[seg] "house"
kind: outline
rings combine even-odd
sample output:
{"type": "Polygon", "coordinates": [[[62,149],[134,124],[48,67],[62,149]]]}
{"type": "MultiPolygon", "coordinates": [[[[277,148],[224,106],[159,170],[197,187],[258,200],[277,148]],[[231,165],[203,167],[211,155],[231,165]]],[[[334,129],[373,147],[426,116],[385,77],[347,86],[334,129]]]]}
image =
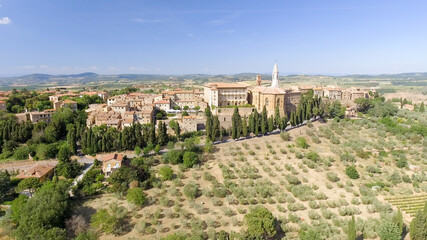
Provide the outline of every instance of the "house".
{"type": "Polygon", "coordinates": [[[77,111],[77,102],[68,99],[64,99],[66,100],[57,101],[53,103],[54,109],[58,110],[58,109],[66,107],[70,108],[73,111],[77,111]]]}
{"type": "Polygon", "coordinates": [[[16,177],[20,179],[24,179],[33,177],[39,179],[40,182],[42,182],[49,178],[53,176],[54,172],[54,168],[56,167],[57,163],[46,163],[42,164],[38,164],[26,170],[25,170],[18,175],[16,177]]]}
{"type": "Polygon", "coordinates": [[[4,101],[0,101],[0,111],[5,111],[6,109],[6,102],[4,101]]]}
{"type": "Polygon", "coordinates": [[[113,172],[121,167],[124,159],[124,156],[121,154],[114,153],[106,155],[101,159],[102,163],[102,170],[106,177],[110,176],[113,172]]]}
{"type": "Polygon", "coordinates": [[[153,103],[155,106],[157,108],[161,110],[168,111],[171,109],[170,105],[170,101],[166,100],[160,100],[162,101],[157,101],[153,103]]]}

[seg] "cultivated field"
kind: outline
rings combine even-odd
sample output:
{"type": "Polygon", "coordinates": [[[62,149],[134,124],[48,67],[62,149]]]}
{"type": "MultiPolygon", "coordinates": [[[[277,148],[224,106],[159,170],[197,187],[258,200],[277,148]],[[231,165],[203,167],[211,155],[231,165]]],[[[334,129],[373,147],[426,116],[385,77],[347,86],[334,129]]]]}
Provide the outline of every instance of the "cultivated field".
{"type": "MultiPolygon", "coordinates": [[[[357,220],[358,231],[367,239],[377,239],[376,230],[381,219],[388,218],[396,208],[388,203],[401,207],[398,196],[403,195],[405,199],[417,199],[426,197],[427,188],[426,177],[422,171],[427,169],[425,140],[413,135],[394,136],[385,130],[384,126],[367,120],[315,123],[289,131],[290,135],[273,135],[219,145],[213,154],[205,156],[205,161],[198,167],[182,171],[177,165],[172,165],[175,178],[170,181],[165,181],[151,189],[146,191],[149,202],[147,206],[140,208],[130,204],[118,196],[111,194],[79,202],[80,208],[74,212],[88,218],[97,209],[107,208],[113,202],[129,209],[129,223],[123,236],[103,235],[102,239],[158,239],[175,232],[190,232],[193,236],[202,235],[211,239],[221,230],[237,233],[245,229],[244,216],[253,206],[262,205],[269,209],[278,220],[278,239],[285,236],[290,238],[297,237],[299,229],[306,229],[311,225],[330,239],[345,239],[348,219],[354,214],[357,220]],[[352,180],[345,174],[348,166],[355,166],[360,177],[352,180]],[[302,139],[306,139],[307,147],[302,139]]],[[[412,212],[402,208],[406,224],[410,222],[412,212]]],[[[159,156],[158,161],[152,169],[156,172],[163,164],[159,156]]]]}

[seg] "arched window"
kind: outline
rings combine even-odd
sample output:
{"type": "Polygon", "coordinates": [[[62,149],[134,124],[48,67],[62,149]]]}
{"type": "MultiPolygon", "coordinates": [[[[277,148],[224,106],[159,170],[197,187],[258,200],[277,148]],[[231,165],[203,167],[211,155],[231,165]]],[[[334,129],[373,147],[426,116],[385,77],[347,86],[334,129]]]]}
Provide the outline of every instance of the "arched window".
{"type": "Polygon", "coordinates": [[[278,98],[276,104],[277,107],[280,107],[280,98],[278,98]]]}
{"type": "Polygon", "coordinates": [[[268,107],[269,106],[269,102],[268,98],[265,98],[265,106],[268,107]]]}

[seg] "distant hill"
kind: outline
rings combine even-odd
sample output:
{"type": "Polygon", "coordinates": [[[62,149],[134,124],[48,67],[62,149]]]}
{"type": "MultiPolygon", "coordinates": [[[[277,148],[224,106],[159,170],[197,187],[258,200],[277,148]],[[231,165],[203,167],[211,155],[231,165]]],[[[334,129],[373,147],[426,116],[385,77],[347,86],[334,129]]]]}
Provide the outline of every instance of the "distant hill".
{"type": "MultiPolygon", "coordinates": [[[[85,72],[85,73],[65,75],[34,74],[15,77],[0,78],[0,87],[6,88],[17,87],[43,87],[67,85],[99,84],[120,83],[136,84],[140,83],[156,81],[176,81],[193,80],[195,83],[202,84],[206,82],[222,81],[227,82],[234,82],[239,81],[254,80],[259,73],[243,73],[226,75],[192,74],[171,75],[155,74],[127,74],[105,75],[101,75],[91,72],[85,72]]],[[[388,79],[394,81],[410,81],[427,80],[427,72],[422,73],[409,73],[391,74],[369,75],[360,75],[356,74],[352,75],[334,76],[329,76],[334,78],[339,77],[353,78],[354,80],[361,79],[388,79]]],[[[282,78],[302,76],[314,77],[325,76],[328,75],[299,75],[293,74],[282,78]]],[[[271,78],[270,74],[261,74],[263,79],[269,79],[271,78]]]]}

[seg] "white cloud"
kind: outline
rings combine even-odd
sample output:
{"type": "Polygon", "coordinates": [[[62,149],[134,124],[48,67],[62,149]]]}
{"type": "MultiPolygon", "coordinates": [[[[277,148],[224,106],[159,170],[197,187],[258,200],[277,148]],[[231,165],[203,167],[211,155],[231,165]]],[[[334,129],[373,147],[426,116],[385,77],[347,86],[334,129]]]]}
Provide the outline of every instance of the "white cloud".
{"type": "Polygon", "coordinates": [[[157,23],[164,22],[163,20],[157,19],[147,19],[135,18],[131,20],[132,22],[143,23],[157,23]]]}
{"type": "Polygon", "coordinates": [[[11,22],[11,21],[8,17],[4,17],[0,19],[0,24],[10,24],[11,22]]]}

